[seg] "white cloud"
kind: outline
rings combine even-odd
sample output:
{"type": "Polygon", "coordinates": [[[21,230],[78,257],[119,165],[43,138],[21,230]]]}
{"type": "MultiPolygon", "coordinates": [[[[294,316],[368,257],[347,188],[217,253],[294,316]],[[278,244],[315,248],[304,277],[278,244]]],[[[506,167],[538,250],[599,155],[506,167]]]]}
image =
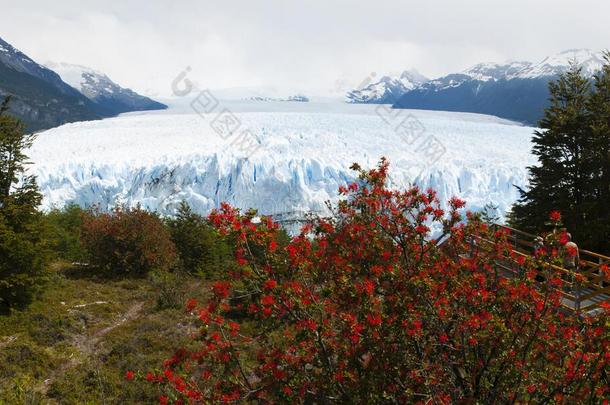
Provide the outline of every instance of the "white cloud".
{"type": "Polygon", "coordinates": [[[431,77],[462,69],[481,61],[513,59],[536,59],[569,48],[587,47],[598,50],[607,47],[610,29],[605,17],[610,14],[610,4],[601,1],[543,0],[515,0],[511,2],[495,0],[432,0],[424,1],[378,0],[374,2],[358,0],[266,0],[257,1],[235,0],[185,0],[178,2],[163,0],[79,0],[23,0],[16,2],[1,1],[0,36],[38,61],[65,61],[90,66],[106,73],[119,83],[150,94],[169,94],[171,80],[187,66],[192,66],[195,80],[208,88],[266,85],[307,89],[318,93],[331,91],[339,78],[356,84],[372,71],[380,73],[414,68],[431,77]]]}

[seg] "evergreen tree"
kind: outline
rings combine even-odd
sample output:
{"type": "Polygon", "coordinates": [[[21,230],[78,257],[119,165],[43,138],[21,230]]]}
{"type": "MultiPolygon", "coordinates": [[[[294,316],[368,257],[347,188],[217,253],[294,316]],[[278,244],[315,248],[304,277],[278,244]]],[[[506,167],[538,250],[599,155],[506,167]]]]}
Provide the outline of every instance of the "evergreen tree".
{"type": "Polygon", "coordinates": [[[168,224],[172,238],[178,252],[182,269],[190,273],[208,276],[215,272],[220,273],[232,259],[233,255],[228,244],[207,221],[204,217],[193,212],[187,202],[181,202],[176,217],[168,220],[168,224]]]}
{"type": "Polygon", "coordinates": [[[610,52],[606,52],[605,57],[606,64],[603,68],[594,78],[594,91],[590,99],[589,107],[591,114],[591,128],[593,139],[593,150],[595,166],[592,180],[596,189],[595,202],[591,215],[596,220],[591,222],[591,232],[597,235],[596,242],[591,248],[610,254],[610,52]]]}
{"type": "Polygon", "coordinates": [[[59,259],[74,262],[87,262],[87,252],[81,241],[83,224],[83,220],[87,212],[75,204],[70,204],[60,209],[53,209],[45,214],[45,220],[50,232],[50,237],[51,247],[55,257],[59,259]]]}
{"type": "Polygon", "coordinates": [[[545,230],[549,213],[554,210],[561,211],[564,224],[581,247],[608,253],[608,212],[610,168],[608,161],[610,90],[608,74],[609,64],[595,79],[595,86],[583,75],[580,68],[573,64],[569,71],[559,77],[558,81],[549,83],[551,97],[550,105],[533,138],[534,147],[532,152],[538,159],[538,165],[529,167],[530,183],[528,190],[521,190],[521,197],[510,213],[509,222],[515,227],[535,233],[545,230]]]}
{"type": "Polygon", "coordinates": [[[19,120],[6,114],[10,100],[8,97],[0,107],[0,310],[5,311],[18,304],[26,303],[44,280],[46,263],[48,256],[46,229],[42,220],[42,215],[38,210],[42,198],[37,186],[35,177],[26,173],[26,168],[29,163],[24,151],[32,145],[35,136],[24,133],[24,126],[19,120]]]}

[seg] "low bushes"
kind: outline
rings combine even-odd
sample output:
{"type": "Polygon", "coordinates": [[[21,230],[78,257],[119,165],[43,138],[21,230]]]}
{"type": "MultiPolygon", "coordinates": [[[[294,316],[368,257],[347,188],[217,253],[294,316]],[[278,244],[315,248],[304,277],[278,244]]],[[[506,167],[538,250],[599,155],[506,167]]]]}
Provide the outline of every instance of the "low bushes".
{"type": "Polygon", "coordinates": [[[89,254],[90,264],[116,274],[143,275],[154,269],[163,271],[168,270],[176,263],[177,256],[175,246],[171,239],[169,231],[158,216],[139,207],[131,208],[120,206],[108,213],[97,210],[88,210],[83,217],[82,230],[82,241],[89,254]]]}

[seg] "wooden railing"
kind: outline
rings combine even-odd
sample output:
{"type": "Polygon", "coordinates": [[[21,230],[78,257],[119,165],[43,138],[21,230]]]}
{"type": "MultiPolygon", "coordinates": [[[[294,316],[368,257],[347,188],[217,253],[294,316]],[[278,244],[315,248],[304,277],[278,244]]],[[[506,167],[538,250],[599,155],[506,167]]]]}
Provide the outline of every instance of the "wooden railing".
{"type": "MultiPolygon", "coordinates": [[[[560,274],[564,280],[564,288],[559,291],[564,298],[562,303],[563,307],[577,313],[590,313],[598,310],[602,303],[610,300],[610,279],[599,269],[603,265],[610,265],[610,257],[579,248],[580,260],[576,272],[556,265],[549,264],[550,268],[560,274]],[[581,275],[581,282],[575,279],[575,273],[581,275]]],[[[499,227],[507,230],[512,244],[513,250],[517,255],[533,256],[536,236],[507,226],[497,225],[499,227]]],[[[515,271],[514,266],[503,266],[508,271],[515,271]]]]}

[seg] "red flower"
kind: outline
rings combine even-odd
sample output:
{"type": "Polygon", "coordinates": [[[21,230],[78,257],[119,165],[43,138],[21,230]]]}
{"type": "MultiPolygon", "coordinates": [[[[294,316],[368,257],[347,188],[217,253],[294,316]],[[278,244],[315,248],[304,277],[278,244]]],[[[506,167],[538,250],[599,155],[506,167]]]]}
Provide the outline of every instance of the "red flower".
{"type": "Polygon", "coordinates": [[[167,396],[160,396],[159,399],[159,404],[162,405],[168,405],[169,400],[167,396]]]}
{"type": "Polygon", "coordinates": [[[234,322],[229,322],[228,325],[230,330],[230,334],[233,336],[236,336],[240,329],[240,325],[238,323],[234,322]]]}
{"type": "Polygon", "coordinates": [[[549,219],[554,222],[560,222],[562,217],[560,211],[556,210],[554,210],[549,213],[549,219]]]}
{"type": "Polygon", "coordinates": [[[576,247],[572,246],[568,246],[566,249],[566,253],[571,257],[576,257],[578,253],[578,249],[576,247]]]}
{"type": "Polygon", "coordinates": [[[197,305],[197,300],[195,299],[189,299],[187,302],[186,306],[186,310],[187,312],[191,312],[197,305]]]}
{"type": "Polygon", "coordinates": [[[210,314],[208,310],[204,308],[203,308],[199,310],[199,318],[204,324],[208,324],[210,321],[210,314]]]}
{"type": "Polygon", "coordinates": [[[261,297],[261,304],[264,306],[271,306],[275,303],[275,299],[274,298],[272,295],[265,295],[261,297]]]}
{"type": "Polygon", "coordinates": [[[368,314],[366,318],[370,326],[376,327],[381,325],[382,323],[382,318],[380,314],[368,314]]]}
{"type": "Polygon", "coordinates": [[[456,197],[452,197],[449,202],[452,208],[453,207],[455,209],[459,209],[464,207],[466,205],[465,201],[462,200],[456,197]]]}
{"type": "Polygon", "coordinates": [[[428,233],[429,232],[429,228],[427,226],[423,225],[419,225],[415,228],[415,232],[419,234],[424,235],[428,233]]]}
{"type": "Polygon", "coordinates": [[[230,282],[215,282],[213,286],[213,291],[216,297],[222,299],[226,298],[229,296],[231,284],[230,282]]]}
{"type": "Polygon", "coordinates": [[[377,276],[381,275],[384,270],[382,266],[376,265],[375,265],[371,267],[371,272],[376,276],[377,276]]]}
{"type": "Polygon", "coordinates": [[[130,381],[134,379],[134,372],[132,371],[127,371],[125,374],[125,379],[128,381],[130,381]]]}
{"type": "Polygon", "coordinates": [[[277,287],[277,283],[275,280],[271,279],[270,279],[266,281],[265,282],[263,285],[264,288],[269,290],[273,289],[277,287]]]}
{"type": "Polygon", "coordinates": [[[363,283],[363,287],[368,296],[372,296],[375,290],[375,283],[372,281],[368,279],[365,279],[363,283]]]}

